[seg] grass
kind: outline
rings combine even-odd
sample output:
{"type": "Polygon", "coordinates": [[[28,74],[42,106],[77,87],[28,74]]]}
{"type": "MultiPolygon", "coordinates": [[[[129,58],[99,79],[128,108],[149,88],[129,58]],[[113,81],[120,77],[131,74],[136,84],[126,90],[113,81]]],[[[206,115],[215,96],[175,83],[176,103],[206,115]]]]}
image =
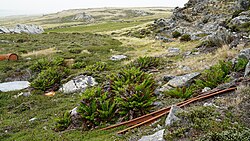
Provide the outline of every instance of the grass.
{"type": "Polygon", "coordinates": [[[136,25],[145,23],[145,21],[127,21],[129,22],[123,21],[125,22],[108,22],[97,24],[81,26],[70,27],[66,28],[62,28],[50,30],[45,31],[48,32],[54,32],[67,33],[71,33],[75,32],[79,33],[90,32],[92,33],[101,32],[111,31],[126,28],[136,26],[136,25]]]}

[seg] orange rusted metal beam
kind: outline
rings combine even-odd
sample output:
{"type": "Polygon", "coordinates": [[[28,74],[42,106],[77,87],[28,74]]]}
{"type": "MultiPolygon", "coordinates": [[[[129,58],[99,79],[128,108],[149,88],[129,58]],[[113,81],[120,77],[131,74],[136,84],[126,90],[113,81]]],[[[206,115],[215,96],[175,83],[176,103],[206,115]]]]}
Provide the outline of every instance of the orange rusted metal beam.
{"type": "MultiPolygon", "coordinates": [[[[165,115],[169,113],[171,108],[172,107],[168,107],[164,108],[154,112],[148,114],[131,120],[114,125],[101,129],[102,130],[106,130],[114,128],[121,126],[125,126],[129,127],[123,130],[118,132],[118,134],[121,134],[127,132],[127,131],[138,127],[143,125],[147,125],[154,122],[155,121],[165,115]]],[[[186,106],[187,105],[196,101],[211,97],[216,95],[228,92],[233,91],[237,89],[236,87],[231,87],[233,88],[223,89],[225,90],[216,89],[212,91],[204,93],[202,93],[196,97],[192,98],[176,104],[177,106],[182,107],[186,106]]]]}
{"type": "Polygon", "coordinates": [[[19,59],[17,58],[19,58],[17,54],[13,53],[9,53],[11,54],[4,54],[0,55],[0,61],[7,60],[15,61],[19,59]]]}

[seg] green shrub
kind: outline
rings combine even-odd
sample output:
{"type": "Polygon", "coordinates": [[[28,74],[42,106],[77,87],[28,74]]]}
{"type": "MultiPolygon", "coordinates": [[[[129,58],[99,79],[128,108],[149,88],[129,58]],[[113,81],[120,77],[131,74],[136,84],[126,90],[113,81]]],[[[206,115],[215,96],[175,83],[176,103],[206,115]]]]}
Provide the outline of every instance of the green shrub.
{"type": "Polygon", "coordinates": [[[40,59],[33,64],[30,68],[33,72],[42,72],[40,71],[45,70],[50,67],[57,66],[62,66],[64,62],[64,58],[57,57],[55,58],[54,58],[50,60],[46,58],[44,58],[40,59]]]}
{"type": "Polygon", "coordinates": [[[245,58],[239,58],[237,61],[237,62],[234,67],[234,71],[238,72],[244,70],[245,70],[246,65],[248,64],[249,60],[245,58]]]}
{"type": "Polygon", "coordinates": [[[221,61],[216,65],[211,67],[209,70],[205,70],[202,74],[200,78],[195,80],[195,85],[196,87],[201,89],[205,87],[215,88],[216,87],[220,84],[228,81],[229,80],[229,76],[228,76],[233,69],[232,64],[232,62],[225,62],[221,61]]]}
{"type": "Polygon", "coordinates": [[[111,88],[112,92],[116,95],[115,100],[117,100],[119,109],[119,113],[122,117],[127,119],[128,118],[130,119],[135,118],[149,112],[155,99],[154,93],[155,87],[156,89],[155,82],[152,77],[148,74],[134,67],[130,69],[124,69],[117,74],[113,75],[112,74],[110,78],[111,88]]]}
{"type": "Polygon", "coordinates": [[[180,41],[183,42],[187,42],[191,40],[191,36],[189,34],[185,34],[181,36],[180,41]]]}
{"type": "Polygon", "coordinates": [[[184,87],[180,88],[178,87],[172,90],[167,91],[166,94],[172,97],[177,98],[182,98],[186,99],[191,97],[193,93],[193,88],[191,87],[186,88],[188,87],[184,87]]]}
{"type": "Polygon", "coordinates": [[[173,38],[177,38],[181,36],[181,33],[177,31],[173,31],[175,32],[172,32],[172,36],[173,38]]]}
{"type": "Polygon", "coordinates": [[[103,62],[96,62],[95,64],[87,66],[86,67],[84,70],[86,71],[99,72],[103,71],[108,70],[107,64],[103,62]]]}
{"type": "Polygon", "coordinates": [[[153,68],[155,68],[159,66],[160,64],[160,58],[154,57],[150,57],[144,56],[146,57],[140,57],[131,63],[128,67],[134,67],[138,68],[143,71],[147,71],[153,68]]]}
{"type": "Polygon", "coordinates": [[[209,40],[205,40],[207,41],[203,41],[198,47],[203,47],[208,48],[217,46],[215,43],[209,40]]]}
{"type": "Polygon", "coordinates": [[[57,118],[55,119],[56,123],[55,128],[54,126],[55,130],[56,131],[62,131],[67,129],[71,123],[71,119],[70,114],[67,110],[67,112],[65,112],[62,118],[57,118]]]}
{"type": "Polygon", "coordinates": [[[107,123],[111,123],[117,119],[115,115],[116,113],[117,106],[114,100],[110,97],[108,92],[104,92],[101,87],[96,87],[98,88],[94,88],[86,90],[83,94],[84,98],[82,100],[80,105],[77,109],[78,111],[81,115],[83,119],[83,125],[85,126],[84,129],[90,129],[101,124],[102,122],[107,123]]]}
{"type": "Polygon", "coordinates": [[[55,86],[60,84],[62,79],[66,77],[68,75],[69,71],[66,69],[62,67],[49,67],[48,69],[40,71],[42,72],[38,74],[37,78],[36,78],[31,82],[31,86],[36,89],[45,91],[46,90],[54,87],[55,86]]]}
{"type": "Polygon", "coordinates": [[[223,131],[221,132],[213,132],[213,131],[209,133],[200,139],[198,140],[201,141],[249,141],[250,139],[250,130],[249,128],[245,128],[238,130],[240,129],[233,128],[232,129],[223,131]]]}
{"type": "Polygon", "coordinates": [[[86,67],[86,63],[84,62],[77,62],[73,64],[72,63],[72,68],[75,69],[85,68],[86,67]]]}

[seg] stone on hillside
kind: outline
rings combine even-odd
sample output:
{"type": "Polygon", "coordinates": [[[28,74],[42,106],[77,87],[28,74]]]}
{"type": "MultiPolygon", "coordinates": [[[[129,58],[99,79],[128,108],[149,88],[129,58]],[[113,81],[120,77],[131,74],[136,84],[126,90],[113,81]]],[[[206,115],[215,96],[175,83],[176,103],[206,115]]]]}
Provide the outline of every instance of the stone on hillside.
{"type": "Polygon", "coordinates": [[[239,26],[240,25],[241,25],[250,21],[250,17],[245,15],[241,15],[243,16],[239,16],[234,18],[230,21],[230,24],[239,26]]]}
{"type": "Polygon", "coordinates": [[[3,33],[10,33],[10,30],[7,28],[3,26],[0,26],[0,34],[3,33]]]}
{"type": "Polygon", "coordinates": [[[5,92],[11,91],[15,91],[25,89],[29,87],[30,83],[27,81],[16,81],[12,82],[0,83],[0,91],[5,92]]]}
{"type": "Polygon", "coordinates": [[[110,59],[110,60],[117,61],[122,60],[127,58],[127,56],[123,55],[113,55],[110,59]]]}
{"type": "Polygon", "coordinates": [[[187,86],[190,85],[190,84],[194,79],[200,75],[200,73],[196,72],[194,73],[188,74],[181,76],[177,76],[172,79],[167,83],[161,87],[158,91],[162,92],[167,91],[174,88],[179,87],[187,86]]]}
{"type": "Polygon", "coordinates": [[[165,141],[164,137],[163,139],[165,129],[163,129],[153,134],[148,136],[144,136],[140,139],[138,140],[141,141],[165,141]]]}
{"type": "Polygon", "coordinates": [[[200,75],[200,73],[196,72],[194,73],[188,74],[181,76],[177,76],[168,82],[167,84],[174,87],[181,87],[189,85],[191,81],[200,75]]]}
{"type": "Polygon", "coordinates": [[[14,29],[14,33],[18,33],[18,34],[22,33],[33,34],[40,34],[44,32],[43,28],[41,26],[37,26],[32,24],[33,25],[18,24],[14,29]]]}
{"type": "Polygon", "coordinates": [[[175,122],[179,120],[181,120],[176,116],[176,114],[185,111],[180,108],[180,107],[173,105],[173,107],[172,105],[169,113],[165,121],[165,126],[169,126],[173,124],[175,122]]]}
{"type": "Polygon", "coordinates": [[[238,58],[246,59],[250,60],[250,48],[246,48],[248,49],[241,50],[238,56],[238,58]]]}
{"type": "Polygon", "coordinates": [[[210,87],[206,87],[202,89],[202,92],[207,92],[211,90],[211,88],[210,87]]]}
{"type": "Polygon", "coordinates": [[[163,80],[166,82],[168,82],[176,76],[165,75],[167,76],[163,76],[163,80]]]}
{"type": "Polygon", "coordinates": [[[74,16],[72,20],[73,20],[80,21],[78,20],[91,21],[95,19],[90,15],[83,12],[84,13],[79,13],[74,16]]]}
{"type": "Polygon", "coordinates": [[[210,41],[218,45],[229,44],[233,41],[233,36],[231,32],[225,28],[223,27],[219,27],[219,29],[211,35],[210,35],[207,37],[209,41],[210,41]]]}
{"type": "Polygon", "coordinates": [[[245,70],[244,77],[246,77],[250,76],[250,60],[246,66],[245,70]]]}
{"type": "Polygon", "coordinates": [[[81,75],[76,77],[64,84],[63,85],[59,90],[60,91],[67,94],[72,93],[80,92],[84,92],[85,91],[87,87],[92,86],[98,85],[97,84],[97,83],[94,78],[90,76],[81,75]]]}
{"type": "Polygon", "coordinates": [[[82,117],[77,111],[77,107],[76,107],[70,111],[71,123],[68,128],[69,129],[79,128],[82,127],[83,122],[82,117]]]}
{"type": "Polygon", "coordinates": [[[178,48],[174,48],[170,47],[169,49],[168,47],[168,53],[175,54],[179,54],[180,53],[180,49],[178,48]]]}

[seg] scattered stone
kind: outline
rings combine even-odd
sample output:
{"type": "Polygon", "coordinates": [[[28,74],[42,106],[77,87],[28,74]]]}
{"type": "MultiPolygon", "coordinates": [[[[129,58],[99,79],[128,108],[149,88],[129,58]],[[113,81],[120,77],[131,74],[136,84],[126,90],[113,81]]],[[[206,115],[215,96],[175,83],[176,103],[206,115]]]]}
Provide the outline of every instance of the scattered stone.
{"type": "Polygon", "coordinates": [[[14,96],[14,98],[17,98],[21,96],[27,97],[31,95],[31,93],[29,92],[23,92],[19,93],[19,94],[14,96]]]}
{"type": "Polygon", "coordinates": [[[188,56],[192,54],[192,52],[190,51],[188,51],[183,54],[184,56],[188,56]]]}
{"type": "Polygon", "coordinates": [[[214,107],[219,108],[219,107],[212,103],[204,103],[203,106],[208,107],[214,107]]]}
{"type": "Polygon", "coordinates": [[[147,136],[143,136],[139,141],[165,141],[165,139],[163,137],[165,129],[163,129],[151,135],[147,136]]]}
{"type": "Polygon", "coordinates": [[[122,60],[127,58],[127,56],[123,55],[113,55],[110,59],[110,60],[117,61],[122,60]]]}
{"type": "Polygon", "coordinates": [[[174,87],[181,87],[189,85],[190,82],[194,80],[192,79],[194,79],[200,75],[200,73],[196,72],[194,73],[188,74],[181,76],[176,76],[176,77],[172,79],[166,84],[164,85],[168,85],[174,87]]]}
{"type": "Polygon", "coordinates": [[[38,119],[35,117],[33,119],[32,117],[29,121],[30,122],[32,122],[38,119]]]}
{"type": "Polygon", "coordinates": [[[191,71],[191,68],[187,66],[179,66],[179,68],[185,71],[191,71]]]}
{"type": "Polygon", "coordinates": [[[163,76],[163,80],[166,82],[168,82],[176,76],[165,75],[167,76],[163,76]]]}
{"type": "Polygon", "coordinates": [[[60,91],[66,94],[80,92],[84,92],[86,88],[90,86],[94,86],[98,84],[97,83],[94,78],[90,76],[81,75],[76,77],[64,84],[63,85],[59,90],[60,91]]]}
{"type": "Polygon", "coordinates": [[[83,122],[82,117],[77,111],[77,107],[76,107],[70,111],[71,121],[72,121],[69,127],[67,128],[69,129],[73,129],[82,127],[83,122]]]}
{"type": "Polygon", "coordinates": [[[176,115],[176,114],[184,111],[185,110],[183,110],[179,107],[175,105],[173,105],[173,107],[172,105],[169,113],[165,121],[165,126],[169,126],[173,124],[175,122],[179,120],[180,120],[176,115]]]}
{"type": "Polygon", "coordinates": [[[16,81],[12,82],[0,83],[0,91],[5,92],[20,90],[28,88],[30,84],[28,81],[16,81]]]}
{"type": "Polygon", "coordinates": [[[237,58],[247,59],[250,60],[250,48],[246,48],[248,49],[241,50],[237,58]]]}
{"type": "Polygon", "coordinates": [[[245,70],[244,77],[248,77],[250,74],[250,60],[246,66],[245,70]]]}
{"type": "Polygon", "coordinates": [[[207,92],[211,90],[212,89],[208,87],[204,87],[206,88],[202,89],[202,93],[205,92],[207,92]]]}
{"type": "Polygon", "coordinates": [[[179,54],[180,53],[180,49],[178,48],[174,48],[170,47],[169,49],[168,47],[168,53],[179,54]]]}
{"type": "Polygon", "coordinates": [[[0,44],[10,44],[11,42],[7,40],[0,40],[0,44]]]}
{"type": "Polygon", "coordinates": [[[174,41],[168,38],[163,36],[156,36],[155,39],[158,40],[162,40],[164,42],[171,42],[174,41]]]}

